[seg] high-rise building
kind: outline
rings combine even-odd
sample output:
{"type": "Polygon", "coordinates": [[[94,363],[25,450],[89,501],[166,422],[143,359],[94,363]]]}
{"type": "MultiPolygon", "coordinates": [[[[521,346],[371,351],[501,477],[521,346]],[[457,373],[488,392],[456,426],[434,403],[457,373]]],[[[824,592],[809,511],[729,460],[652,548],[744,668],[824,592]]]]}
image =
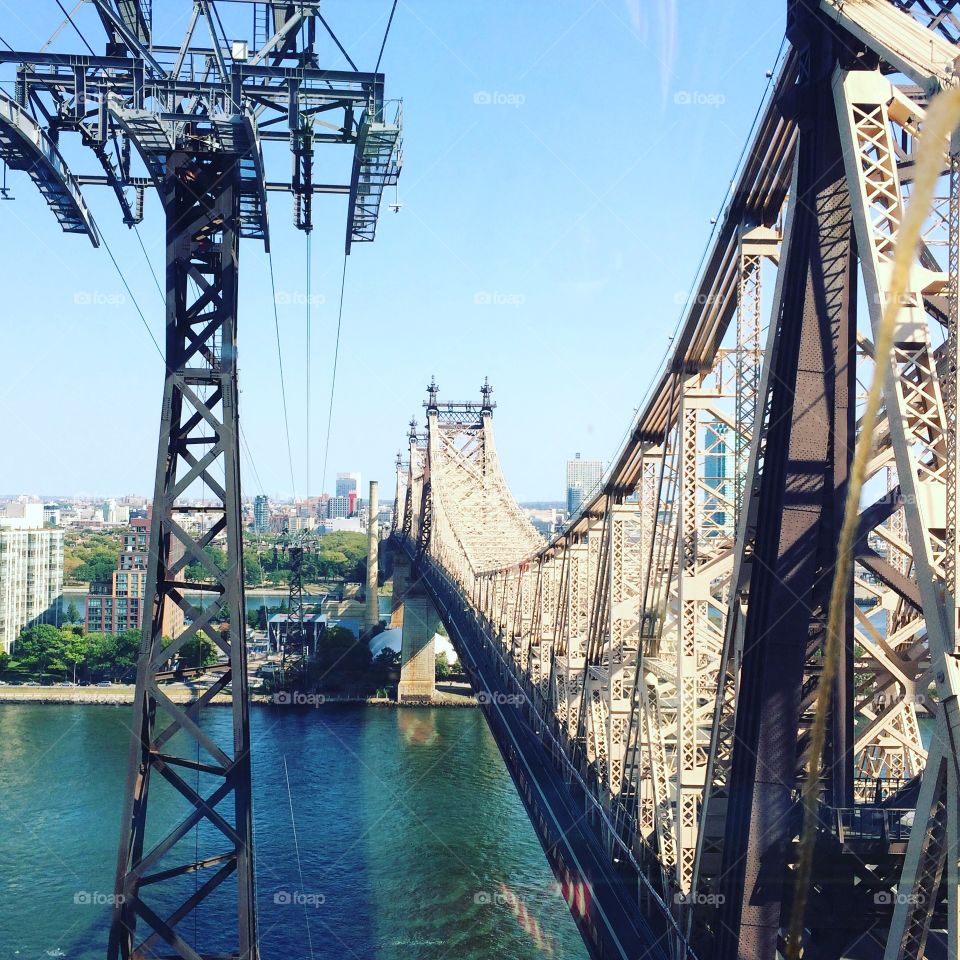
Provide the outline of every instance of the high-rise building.
{"type": "Polygon", "coordinates": [[[257,532],[264,532],[268,530],[270,521],[269,508],[269,500],[267,496],[263,495],[256,495],[254,502],[254,530],[257,532]]]}
{"type": "Polygon", "coordinates": [[[352,498],[347,495],[340,495],[330,498],[328,505],[328,517],[332,519],[350,517],[351,509],[351,498],[355,504],[355,497],[352,498]]]}
{"type": "Polygon", "coordinates": [[[20,632],[24,627],[40,622],[54,622],[56,618],[56,605],[63,588],[63,531],[59,529],[43,529],[43,504],[37,504],[40,518],[7,516],[0,517],[0,650],[10,652],[20,632]]]}
{"type": "Polygon", "coordinates": [[[566,490],[567,512],[569,516],[573,516],[580,508],[583,502],[592,492],[601,479],[603,472],[603,465],[601,461],[595,460],[583,460],[577,452],[575,459],[566,461],[566,490]]]}
{"type": "Polygon", "coordinates": [[[346,473],[342,472],[337,474],[335,494],[338,497],[347,497],[352,492],[359,497],[361,486],[361,476],[359,472],[352,472],[346,473]]]}
{"type": "MultiPolygon", "coordinates": [[[[123,534],[123,549],[109,581],[95,581],[90,584],[86,607],[86,631],[114,634],[142,627],[144,611],[148,601],[145,597],[149,551],[149,522],[143,518],[131,522],[130,529],[123,534]]],[[[174,639],[184,628],[183,611],[173,603],[164,604],[163,634],[174,639]]]]}
{"type": "Polygon", "coordinates": [[[732,502],[733,487],[732,464],[732,453],[729,442],[729,428],[725,423],[717,422],[707,425],[705,432],[705,454],[703,462],[704,486],[715,491],[717,495],[707,497],[704,503],[704,511],[712,529],[706,532],[708,536],[733,535],[733,515],[726,505],[732,502]]]}

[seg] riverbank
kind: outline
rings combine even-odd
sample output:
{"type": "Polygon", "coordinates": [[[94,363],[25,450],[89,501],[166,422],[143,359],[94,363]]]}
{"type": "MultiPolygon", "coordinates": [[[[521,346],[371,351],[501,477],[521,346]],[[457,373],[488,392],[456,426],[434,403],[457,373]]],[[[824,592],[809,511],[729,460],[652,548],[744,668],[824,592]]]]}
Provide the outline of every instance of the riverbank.
{"type": "MultiPolygon", "coordinates": [[[[53,704],[129,705],[134,702],[135,685],[114,684],[110,687],[58,687],[34,685],[0,687],[0,703],[53,704]]],[[[407,703],[401,704],[391,698],[291,692],[278,694],[264,694],[253,692],[250,697],[251,704],[262,706],[301,706],[318,707],[330,704],[356,703],[372,706],[410,707],[420,705],[407,703]]],[[[439,707],[475,707],[477,703],[467,684],[438,684],[436,695],[429,705],[439,707]]],[[[175,704],[186,704],[198,698],[204,687],[187,684],[166,684],[162,690],[175,704]]],[[[221,692],[211,701],[211,705],[230,705],[231,693],[221,692]]]]}

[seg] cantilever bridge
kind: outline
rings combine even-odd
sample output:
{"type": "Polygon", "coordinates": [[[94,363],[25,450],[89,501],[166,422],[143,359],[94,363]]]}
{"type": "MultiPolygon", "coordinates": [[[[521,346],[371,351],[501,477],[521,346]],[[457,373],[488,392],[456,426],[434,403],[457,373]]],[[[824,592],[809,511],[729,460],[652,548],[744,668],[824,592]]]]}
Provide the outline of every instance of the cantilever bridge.
{"type": "MultiPolygon", "coordinates": [[[[412,423],[406,469],[401,458],[392,544],[396,595],[404,602],[400,698],[428,697],[433,685],[432,627],[443,618],[479,691],[492,730],[594,958],[772,960],[785,952],[791,913],[801,913],[804,960],[935,960],[960,956],[960,678],[957,521],[960,226],[960,134],[945,142],[938,186],[903,293],[895,294],[893,264],[932,96],[958,84],[960,24],[953,0],[788,0],[788,43],[669,356],[602,483],[562,533],[545,543],[514,504],[496,458],[490,386],[475,403],[444,403],[430,386],[425,434],[412,423]],[[863,406],[860,386],[879,379],[884,394],[853,539],[855,567],[847,583],[837,577],[838,539],[863,406]],[[824,657],[832,581],[847,598],[838,663],[824,657]],[[797,858],[814,839],[808,901],[802,914],[797,858]],[[886,303],[900,305],[890,349],[879,349],[886,303]],[[810,770],[815,820],[805,829],[800,798],[810,770]]],[[[98,57],[70,13],[66,19],[91,52],[0,51],[0,63],[16,66],[15,96],[0,93],[0,159],[31,176],[64,230],[103,243],[83,189],[109,186],[128,226],[141,222],[147,189],[161,197],[167,237],[165,368],[146,599],[153,612],[140,655],[108,955],[113,960],[172,955],[188,960],[258,960],[245,658],[237,355],[239,240],[268,241],[267,193],[291,192],[297,229],[313,230],[313,199],[328,192],[348,197],[345,249],[373,239],[383,192],[400,175],[401,113],[387,107],[382,73],[358,71],[314,1],[258,3],[197,0],[180,44],[157,42],[147,0],[91,0],[107,49],[98,57]],[[160,685],[170,657],[201,632],[222,650],[229,668],[196,702],[173,705],[160,685]],[[318,145],[351,147],[350,176],[340,185],[314,181],[318,145]],[[215,498],[218,523],[199,537],[183,521],[190,490],[215,498]],[[232,728],[218,740],[200,721],[203,709],[232,683],[232,728]],[[267,179],[261,142],[287,142],[293,159],[289,180],[267,179]],[[58,144],[76,134],[96,172],[72,172],[58,144]],[[352,70],[323,67],[319,39],[327,33],[352,70]],[[169,646],[162,628],[173,607],[192,622],[169,646]],[[227,539],[228,568],[216,569],[203,549],[218,535],[227,539]],[[216,595],[203,611],[186,598],[197,590],[216,595]],[[211,622],[221,605],[230,613],[227,635],[211,622]],[[203,903],[217,922],[190,924],[203,903]],[[252,38],[236,25],[252,11],[252,38]]]]}
{"type": "Polygon", "coordinates": [[[399,459],[393,541],[405,597],[418,604],[414,627],[405,630],[401,696],[423,692],[423,647],[433,616],[443,618],[482,697],[492,728],[593,956],[773,959],[782,952],[793,901],[813,719],[821,690],[827,609],[864,384],[883,376],[883,403],[858,520],[839,667],[832,691],[822,760],[811,887],[804,920],[805,958],[958,957],[958,829],[960,822],[957,608],[957,280],[960,213],[958,142],[951,143],[900,311],[891,356],[876,357],[873,345],[891,284],[893,252],[913,185],[914,151],[931,94],[955,81],[958,22],[944,3],[825,2],[790,5],[786,54],[669,357],[600,486],[562,533],[544,542],[514,503],[497,461],[490,387],[473,403],[441,403],[435,383],[428,390],[425,433],[411,423],[408,460],[399,459]]]}

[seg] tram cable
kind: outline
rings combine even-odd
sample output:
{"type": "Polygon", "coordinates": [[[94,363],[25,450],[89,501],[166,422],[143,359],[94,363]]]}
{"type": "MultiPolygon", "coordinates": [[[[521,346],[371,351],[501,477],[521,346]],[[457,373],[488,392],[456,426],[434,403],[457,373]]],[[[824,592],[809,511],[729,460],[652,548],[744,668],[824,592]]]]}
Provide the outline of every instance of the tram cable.
{"type": "Polygon", "coordinates": [[[388,20],[384,36],[374,70],[374,73],[378,72],[384,51],[390,31],[398,3],[398,0],[393,0],[391,11],[388,20]]]}
{"type": "Polygon", "coordinates": [[[339,302],[332,375],[328,411],[324,452],[322,479],[322,486],[326,485],[326,479],[335,389],[343,311],[347,257],[344,255],[339,302]]]}
{"type": "Polygon", "coordinates": [[[304,492],[306,499],[310,498],[311,438],[311,375],[312,347],[311,343],[312,313],[312,231],[307,231],[306,236],[306,380],[306,487],[304,492]]]}
{"type": "Polygon", "coordinates": [[[276,286],[272,250],[268,254],[276,341],[279,369],[282,406],[291,484],[291,492],[295,500],[295,483],[292,450],[290,435],[287,399],[286,394],[283,361],[280,336],[276,286]]]}

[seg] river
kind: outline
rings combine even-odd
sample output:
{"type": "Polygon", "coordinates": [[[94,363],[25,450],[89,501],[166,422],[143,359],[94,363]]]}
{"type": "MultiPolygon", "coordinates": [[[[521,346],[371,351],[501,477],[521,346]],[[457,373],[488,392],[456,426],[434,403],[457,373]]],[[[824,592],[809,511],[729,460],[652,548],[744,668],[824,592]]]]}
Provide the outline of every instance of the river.
{"type": "MultiPolygon", "coordinates": [[[[251,711],[260,943],[262,960],[437,958],[526,960],[546,956],[585,960],[586,952],[479,710],[374,708],[349,705],[309,709],[257,708],[251,711]],[[520,923],[511,897],[530,917],[520,923]]],[[[128,707],[7,705],[0,712],[0,960],[103,960],[127,745],[128,707]]],[[[206,712],[205,724],[213,730],[229,727],[230,711],[215,707],[206,712]]],[[[219,919],[201,911],[195,921],[203,928],[219,919]]]]}

